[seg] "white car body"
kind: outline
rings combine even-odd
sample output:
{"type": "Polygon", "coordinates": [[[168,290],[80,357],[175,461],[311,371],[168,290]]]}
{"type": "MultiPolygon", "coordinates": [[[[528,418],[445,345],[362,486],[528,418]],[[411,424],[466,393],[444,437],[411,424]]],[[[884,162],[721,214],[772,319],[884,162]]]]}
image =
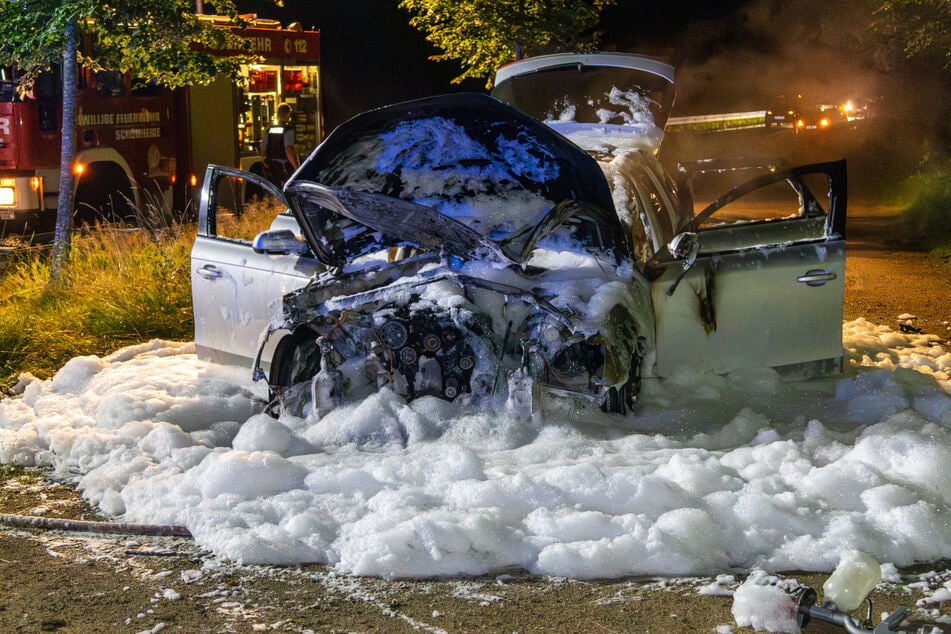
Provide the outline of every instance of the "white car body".
{"type": "MultiPolygon", "coordinates": [[[[251,240],[240,238],[219,229],[219,217],[223,212],[234,215],[236,196],[244,196],[242,181],[253,182],[276,199],[283,199],[282,192],[271,184],[247,172],[220,166],[209,166],[204,183],[198,221],[198,231],[191,258],[191,275],[194,311],[196,348],[199,356],[218,363],[250,368],[260,348],[263,336],[279,308],[281,298],[286,294],[305,285],[323,265],[310,254],[269,254],[256,251],[251,240]]],[[[276,214],[268,229],[273,230],[286,229],[299,235],[300,229],[295,219],[288,213],[276,214]]]]}
{"type": "MultiPolygon", "coordinates": [[[[673,68],[654,59],[623,54],[552,55],[511,64],[498,72],[496,95],[518,109],[519,83],[551,86],[547,99],[573,87],[570,75],[585,76],[590,70],[619,69],[631,77],[647,77],[652,89],[641,94],[607,92],[602,96],[619,109],[593,108],[595,121],[576,117],[583,108],[568,108],[569,116],[527,110],[529,114],[580,146],[597,159],[610,187],[615,212],[629,236],[633,281],[647,292],[633,292],[634,297],[644,296],[637,327],[639,351],[632,377],[666,377],[685,366],[722,373],[743,367],[772,367],[792,377],[828,374],[841,370],[841,332],[844,279],[845,176],[842,162],[788,169],[774,167],[748,187],[735,188],[707,210],[695,214],[689,192],[674,183],[657,160],[656,153],[672,100],[673,68]],[[767,219],[713,223],[732,199],[772,181],[791,183],[798,200],[793,208],[778,209],[767,219]],[[815,172],[829,177],[829,201],[824,209],[803,185],[815,172]]],[[[337,266],[324,255],[320,228],[300,230],[308,222],[294,201],[258,177],[235,169],[210,166],[205,179],[196,241],[191,255],[197,351],[205,359],[254,368],[256,378],[266,378],[273,389],[287,382],[291,355],[299,355],[300,335],[287,320],[286,297],[320,279],[333,279],[337,266]],[[219,215],[239,213],[247,188],[255,185],[287,207],[255,241],[219,233],[219,215]]],[[[306,162],[287,186],[308,170],[306,162]]],[[[325,201],[337,201],[332,194],[321,193],[325,201]]]]}
{"type": "MultiPolygon", "coordinates": [[[[841,330],[845,272],[844,221],[844,186],[835,203],[837,218],[778,210],[782,217],[754,223],[742,223],[697,230],[699,247],[695,262],[671,295],[667,291],[684,269],[680,261],[661,264],[662,274],[651,281],[655,327],[655,364],[645,367],[645,376],[668,376],[681,365],[722,373],[741,367],[774,367],[793,376],[823,374],[840,370],[842,353],[841,330]],[[712,299],[715,329],[698,318],[698,298],[707,294],[707,271],[715,271],[712,299]]],[[[605,123],[603,114],[598,120],[566,120],[548,115],[545,122],[600,159],[610,178],[632,170],[641,175],[639,191],[614,185],[615,205],[620,216],[649,215],[655,254],[685,228],[695,215],[687,192],[678,192],[656,158],[673,98],[658,97],[659,87],[649,96],[651,112],[639,117],[627,114],[625,123],[605,123]]],[[[615,53],[549,55],[508,64],[497,73],[494,94],[519,108],[518,81],[533,82],[524,90],[530,100],[547,99],[555,103],[560,95],[569,100],[572,80],[596,69],[617,68],[643,73],[657,84],[674,86],[674,68],[652,57],[615,53]],[[541,98],[539,85],[547,87],[552,93],[541,98]]],[[[529,113],[540,117],[537,102],[529,113]]]]}

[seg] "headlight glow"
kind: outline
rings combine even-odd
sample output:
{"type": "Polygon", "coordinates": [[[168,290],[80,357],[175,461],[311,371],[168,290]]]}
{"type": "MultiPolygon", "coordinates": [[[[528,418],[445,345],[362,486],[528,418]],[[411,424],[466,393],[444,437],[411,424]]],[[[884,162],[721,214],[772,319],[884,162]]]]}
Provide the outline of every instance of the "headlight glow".
{"type": "Polygon", "coordinates": [[[15,205],[15,187],[13,179],[2,179],[0,182],[0,206],[11,207],[15,205]]]}

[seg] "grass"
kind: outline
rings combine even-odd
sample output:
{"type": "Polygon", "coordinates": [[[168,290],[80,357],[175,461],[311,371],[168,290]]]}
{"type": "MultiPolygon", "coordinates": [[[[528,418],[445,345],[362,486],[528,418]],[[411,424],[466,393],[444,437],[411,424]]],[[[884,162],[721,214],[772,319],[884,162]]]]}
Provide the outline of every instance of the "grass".
{"type": "Polygon", "coordinates": [[[48,252],[34,249],[19,251],[0,278],[0,388],[10,388],[23,371],[43,378],[50,376],[69,359],[77,355],[106,354],[122,346],[155,338],[179,340],[193,338],[189,255],[195,229],[186,225],[175,225],[160,231],[135,230],[103,225],[75,235],[67,266],[65,284],[49,286],[50,271],[48,252]]]}
{"type": "MultiPolygon", "coordinates": [[[[153,339],[192,340],[194,336],[190,272],[190,254],[196,231],[195,225],[170,221],[168,215],[157,217],[154,211],[147,215],[140,213],[139,229],[116,225],[100,225],[75,233],[62,285],[50,286],[49,249],[23,248],[25,243],[7,242],[15,255],[0,265],[0,391],[9,391],[21,373],[28,372],[42,379],[52,376],[67,360],[80,355],[106,355],[124,346],[153,339]]],[[[220,208],[218,214],[218,234],[250,241],[257,232],[267,228],[274,216],[283,209],[271,199],[244,204],[239,215],[220,208]]]]}

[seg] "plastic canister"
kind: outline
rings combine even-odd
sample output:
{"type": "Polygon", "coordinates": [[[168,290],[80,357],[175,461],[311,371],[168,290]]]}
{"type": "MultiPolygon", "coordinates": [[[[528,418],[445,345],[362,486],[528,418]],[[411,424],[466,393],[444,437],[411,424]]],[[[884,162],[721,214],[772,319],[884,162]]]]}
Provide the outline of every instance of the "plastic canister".
{"type": "Polygon", "coordinates": [[[861,551],[848,551],[843,554],[836,569],[823,585],[823,604],[828,607],[830,603],[843,612],[850,613],[859,607],[873,588],[881,579],[881,565],[871,556],[861,551]]]}

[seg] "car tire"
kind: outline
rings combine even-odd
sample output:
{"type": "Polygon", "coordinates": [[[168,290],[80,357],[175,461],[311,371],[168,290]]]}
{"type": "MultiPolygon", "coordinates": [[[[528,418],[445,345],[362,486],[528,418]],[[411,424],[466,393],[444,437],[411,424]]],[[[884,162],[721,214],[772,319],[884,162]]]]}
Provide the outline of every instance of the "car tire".
{"type": "Polygon", "coordinates": [[[608,392],[601,406],[602,410],[609,413],[624,415],[629,411],[633,411],[636,400],[640,391],[641,381],[641,367],[646,351],[646,343],[643,337],[638,337],[634,353],[632,357],[627,380],[620,388],[614,387],[609,388],[608,392]]]}
{"type": "Polygon", "coordinates": [[[628,392],[629,388],[627,384],[619,388],[613,387],[609,388],[608,392],[602,405],[602,410],[608,413],[623,415],[626,414],[629,400],[628,392]]]}

